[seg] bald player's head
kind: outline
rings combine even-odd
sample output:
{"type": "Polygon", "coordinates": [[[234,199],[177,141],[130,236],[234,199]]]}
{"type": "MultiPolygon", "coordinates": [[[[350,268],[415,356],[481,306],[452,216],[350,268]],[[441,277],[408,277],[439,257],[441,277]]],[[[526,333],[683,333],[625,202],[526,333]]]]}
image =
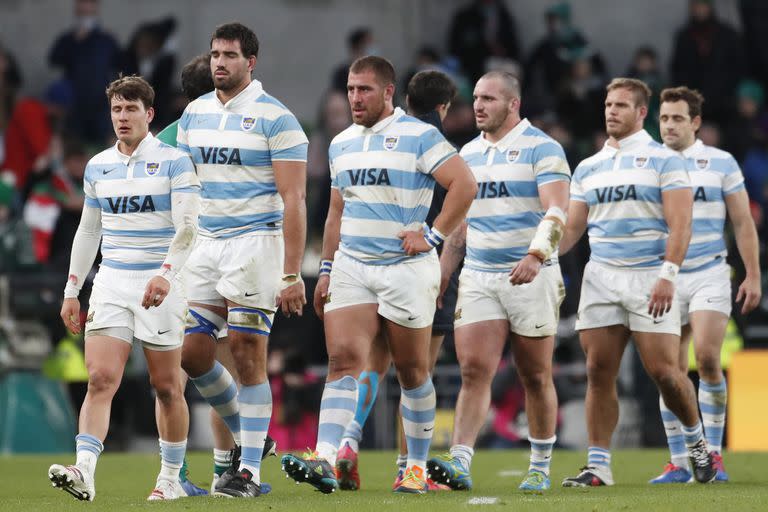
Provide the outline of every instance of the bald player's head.
{"type": "Polygon", "coordinates": [[[521,97],[521,88],[519,79],[514,75],[506,71],[495,70],[486,73],[481,78],[481,80],[498,80],[501,84],[501,90],[507,99],[515,98],[520,99],[521,97]]]}

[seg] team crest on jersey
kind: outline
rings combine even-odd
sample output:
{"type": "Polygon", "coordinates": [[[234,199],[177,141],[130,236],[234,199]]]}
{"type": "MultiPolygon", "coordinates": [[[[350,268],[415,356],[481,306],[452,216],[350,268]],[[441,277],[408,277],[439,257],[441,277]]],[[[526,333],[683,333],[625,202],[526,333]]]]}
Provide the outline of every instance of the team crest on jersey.
{"type": "Polygon", "coordinates": [[[386,136],[383,143],[383,147],[388,151],[392,151],[397,147],[399,140],[399,136],[386,136]]]}
{"type": "Polygon", "coordinates": [[[507,151],[506,158],[509,163],[513,163],[517,161],[520,155],[520,150],[518,149],[511,149],[507,151]]]}
{"type": "Polygon", "coordinates": [[[256,118],[254,117],[243,117],[241,120],[241,128],[246,131],[248,131],[252,130],[256,123],[256,118]]]}
{"type": "Polygon", "coordinates": [[[701,158],[703,159],[696,159],[695,161],[696,167],[700,170],[704,170],[708,168],[709,166],[709,159],[705,159],[701,158]]]}
{"type": "Polygon", "coordinates": [[[635,157],[633,163],[634,167],[637,168],[645,168],[648,162],[648,157],[635,157]]]}
{"type": "Polygon", "coordinates": [[[160,164],[156,162],[147,162],[145,165],[145,173],[149,176],[153,176],[157,174],[159,172],[160,168],[160,164]]]}

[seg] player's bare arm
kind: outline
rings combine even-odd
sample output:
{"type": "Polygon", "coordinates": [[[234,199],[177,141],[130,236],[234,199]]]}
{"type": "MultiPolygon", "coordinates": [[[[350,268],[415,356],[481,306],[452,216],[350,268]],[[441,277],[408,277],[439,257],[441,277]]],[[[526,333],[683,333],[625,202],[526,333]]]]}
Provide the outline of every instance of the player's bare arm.
{"type": "MultiPolygon", "coordinates": [[[[343,211],[344,203],[342,196],[338,189],[332,188],[328,213],[324,229],[323,237],[322,254],[321,259],[325,261],[332,261],[340,243],[340,237],[341,219],[343,211]]],[[[330,280],[330,273],[324,273],[319,276],[317,284],[315,288],[313,303],[316,314],[322,321],[325,301],[327,297],[330,280]]]]}
{"type": "MultiPolygon", "coordinates": [[[[432,228],[446,236],[450,235],[465,218],[477,191],[477,183],[472,173],[460,156],[454,155],[441,164],[433,173],[435,180],[448,191],[441,212],[435,220],[432,228]]],[[[402,245],[406,253],[411,256],[431,250],[433,246],[429,244],[420,231],[403,231],[398,235],[403,241],[402,245]]]]}
{"type": "Polygon", "coordinates": [[[300,276],[301,266],[306,240],[306,163],[301,161],[273,161],[275,180],[278,191],[284,203],[284,210],[283,231],[285,247],[284,276],[282,287],[278,301],[278,305],[286,316],[295,313],[301,316],[303,307],[306,303],[304,284],[300,276]]]}
{"type": "Polygon", "coordinates": [[[589,210],[587,203],[580,201],[569,201],[567,220],[563,236],[560,242],[559,250],[559,254],[564,254],[571,250],[581,238],[586,230],[589,210]]]}
{"type": "Polygon", "coordinates": [[[514,285],[529,283],[538,275],[542,263],[549,259],[550,255],[556,251],[562,238],[566,222],[566,213],[569,201],[569,181],[558,181],[543,185],[538,188],[540,200],[546,213],[542,221],[539,225],[527,255],[515,266],[510,273],[509,281],[514,285]]]}
{"type": "Polygon", "coordinates": [[[99,248],[102,230],[101,209],[85,206],[73,242],[68,281],[65,288],[65,296],[60,315],[66,327],[74,334],[79,334],[81,330],[80,323],[80,306],[78,295],[86,277],[92,266],[99,248]]]}
{"type": "Polygon", "coordinates": [[[165,259],[158,274],[150,279],[145,289],[145,293],[142,300],[142,307],[146,308],[160,306],[170,291],[171,283],[188,258],[194,246],[198,231],[198,219],[200,211],[200,198],[199,193],[171,192],[171,214],[175,232],[165,259]]]}
{"type": "Polygon", "coordinates": [[[441,273],[441,278],[440,291],[437,300],[437,304],[438,308],[442,308],[442,298],[449,284],[452,273],[453,274],[465,257],[466,251],[467,221],[462,221],[462,223],[449,235],[444,244],[440,259],[441,273]]]}
{"type": "MultiPolygon", "coordinates": [[[[693,198],[691,188],[680,188],[662,192],[663,214],[669,230],[664,260],[662,267],[662,274],[668,270],[669,264],[679,267],[683,262],[690,241],[691,233],[693,198]]],[[[655,283],[650,296],[648,311],[654,318],[659,317],[668,312],[671,308],[675,290],[674,275],[660,277],[655,283]]],[[[677,269],[673,272],[676,276],[677,269]]]]}
{"type": "Polygon", "coordinates": [[[741,312],[745,314],[750,312],[759,304],[761,297],[761,275],[759,261],[759,243],[754,221],[751,215],[748,196],[745,189],[725,196],[726,209],[733,225],[737,247],[745,267],[746,277],[739,287],[736,298],[737,302],[743,302],[741,312]]]}

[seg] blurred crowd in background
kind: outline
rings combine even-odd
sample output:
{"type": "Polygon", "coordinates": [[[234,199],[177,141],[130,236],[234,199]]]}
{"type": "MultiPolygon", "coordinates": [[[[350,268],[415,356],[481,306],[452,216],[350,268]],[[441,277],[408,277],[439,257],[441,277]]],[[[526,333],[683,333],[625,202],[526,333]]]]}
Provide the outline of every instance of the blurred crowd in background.
{"type": "MultiPolygon", "coordinates": [[[[59,34],[52,34],[47,56],[51,80],[40,97],[28,96],[23,69],[14,57],[14,41],[0,41],[0,275],[9,276],[12,283],[41,288],[35,299],[17,308],[35,311],[47,329],[52,348],[67,335],[57,315],[68,268],[71,246],[83,204],[83,175],[88,158],[114,141],[104,89],[119,74],[140,74],[154,86],[156,115],[151,127],[155,133],[179,117],[187,102],[179,87],[180,63],[175,36],[183,27],[172,17],[141,22],[127,41],[118,41],[108,30],[113,20],[100,19],[97,0],[74,0],[75,25],[59,34]]],[[[444,123],[446,137],[459,148],[477,135],[472,106],[473,83],[488,69],[505,69],[521,77],[523,85],[522,114],[562,144],[572,168],[602,147],[605,140],[603,106],[606,85],[611,79],[600,50],[572,20],[578,2],[552,2],[543,19],[529,22],[546,23],[547,34],[523,53],[517,27],[521,22],[502,0],[474,0],[457,10],[445,30],[445,45],[417,47],[411,66],[399,70],[399,92],[418,70],[435,69],[448,73],[460,90],[444,123]]],[[[741,27],[739,31],[720,20],[712,0],[689,0],[688,16],[675,33],[669,62],[661,62],[651,41],[640,41],[619,74],[644,80],[655,93],[645,127],[658,141],[658,93],[666,86],[687,85],[705,95],[704,123],[698,136],[706,143],[730,151],[741,165],[762,245],[768,238],[768,110],[767,106],[768,69],[768,10],[758,1],[740,1],[741,27]]],[[[339,56],[339,67],[328,70],[328,87],[318,98],[317,119],[301,119],[310,140],[308,163],[308,259],[319,250],[330,192],[327,150],[330,140],[352,122],[345,91],[348,66],[357,57],[377,52],[377,32],[373,27],[349,27],[346,56],[339,56]]],[[[317,411],[317,407],[301,405],[314,399],[313,393],[291,392],[320,381],[307,370],[308,365],[323,365],[325,354],[320,325],[308,307],[302,320],[278,322],[271,342],[278,354],[269,367],[276,380],[271,389],[288,400],[285,409],[276,409],[276,415],[301,424],[303,411],[317,411]]],[[[563,309],[563,339],[574,334],[568,327],[578,304],[578,287],[589,250],[585,242],[561,260],[568,293],[563,309]]],[[[522,411],[519,394],[514,395],[514,372],[503,372],[494,401],[522,411]]],[[[735,318],[746,343],[767,343],[759,336],[746,336],[746,326],[768,321],[768,312],[762,307],[750,319],[735,318]]],[[[577,343],[561,343],[556,356],[564,365],[581,354],[577,343]]],[[[496,433],[497,441],[515,443],[514,434],[496,433]]],[[[498,429],[514,427],[514,413],[498,429]]],[[[732,262],[737,280],[741,265],[737,256],[732,262]]],[[[442,362],[451,364],[450,341],[442,362]]]]}

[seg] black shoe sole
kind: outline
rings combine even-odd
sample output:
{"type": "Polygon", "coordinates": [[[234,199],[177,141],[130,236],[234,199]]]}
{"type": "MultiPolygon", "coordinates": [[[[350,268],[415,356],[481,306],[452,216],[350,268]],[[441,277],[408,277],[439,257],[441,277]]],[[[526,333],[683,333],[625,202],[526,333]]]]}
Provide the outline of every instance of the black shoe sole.
{"type": "Polygon", "coordinates": [[[306,462],[301,459],[291,455],[285,455],[282,460],[282,468],[285,472],[287,476],[291,478],[298,483],[308,483],[324,494],[329,494],[334,492],[338,487],[338,483],[335,478],[320,477],[307,466],[306,462]]]}

